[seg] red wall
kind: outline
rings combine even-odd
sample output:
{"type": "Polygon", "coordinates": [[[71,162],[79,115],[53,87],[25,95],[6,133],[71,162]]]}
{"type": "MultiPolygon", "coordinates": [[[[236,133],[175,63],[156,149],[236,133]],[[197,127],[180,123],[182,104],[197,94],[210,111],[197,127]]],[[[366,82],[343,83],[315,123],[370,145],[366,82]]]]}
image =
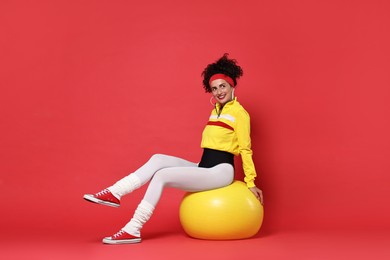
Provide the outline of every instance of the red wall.
{"type": "MultiPolygon", "coordinates": [[[[244,75],[236,91],[239,100],[251,114],[254,157],[259,173],[258,185],[264,190],[266,215],[263,230],[329,228],[389,228],[390,138],[389,106],[390,66],[390,5],[388,1],[371,0],[351,1],[209,1],[21,1],[0,2],[0,110],[0,161],[0,194],[2,198],[2,230],[31,227],[38,229],[60,227],[70,230],[81,227],[95,229],[103,223],[110,232],[124,224],[143,195],[144,188],[125,199],[125,209],[114,213],[92,207],[81,199],[84,192],[95,192],[135,169],[154,153],[166,153],[197,161],[201,153],[199,146],[201,132],[210,112],[209,95],[202,90],[200,73],[206,65],[227,52],[244,67],[244,75]],[[113,228],[103,220],[108,216],[118,225],[113,228]]],[[[148,228],[179,228],[177,207],[183,192],[167,190],[148,228]]],[[[243,177],[240,170],[236,178],[243,177]]]]}

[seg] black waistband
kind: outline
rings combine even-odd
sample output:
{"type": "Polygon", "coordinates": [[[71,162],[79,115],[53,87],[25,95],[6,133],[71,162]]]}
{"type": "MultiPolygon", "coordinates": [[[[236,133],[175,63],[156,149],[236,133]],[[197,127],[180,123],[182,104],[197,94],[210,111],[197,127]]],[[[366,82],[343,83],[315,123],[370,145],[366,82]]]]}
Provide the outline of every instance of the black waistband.
{"type": "Polygon", "coordinates": [[[228,163],[232,165],[234,168],[234,155],[228,152],[215,150],[206,148],[205,147],[202,156],[201,161],[198,166],[201,167],[206,168],[210,168],[222,163],[228,163]]]}

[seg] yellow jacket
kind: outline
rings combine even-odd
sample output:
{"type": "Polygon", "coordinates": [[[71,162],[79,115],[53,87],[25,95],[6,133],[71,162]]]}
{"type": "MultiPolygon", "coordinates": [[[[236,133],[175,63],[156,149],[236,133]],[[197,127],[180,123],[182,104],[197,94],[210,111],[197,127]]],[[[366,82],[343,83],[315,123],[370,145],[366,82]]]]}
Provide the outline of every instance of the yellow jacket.
{"type": "Polygon", "coordinates": [[[216,107],[212,111],[208,122],[203,132],[202,137],[201,147],[206,148],[229,152],[235,155],[241,155],[244,172],[245,176],[244,180],[249,188],[255,186],[254,181],[256,177],[256,172],[252,157],[250,130],[250,118],[247,112],[235,98],[235,99],[225,104],[221,111],[220,105],[217,103],[216,107]]]}

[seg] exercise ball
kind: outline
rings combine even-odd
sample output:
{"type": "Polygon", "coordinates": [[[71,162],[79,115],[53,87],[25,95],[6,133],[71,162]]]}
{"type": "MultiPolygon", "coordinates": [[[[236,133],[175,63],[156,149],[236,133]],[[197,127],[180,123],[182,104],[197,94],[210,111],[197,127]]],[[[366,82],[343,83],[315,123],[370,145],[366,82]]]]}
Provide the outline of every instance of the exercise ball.
{"type": "Polygon", "coordinates": [[[245,183],[241,181],[235,181],[228,186],[217,189],[191,193],[186,193],[180,204],[180,222],[186,234],[194,238],[213,240],[228,240],[249,238],[257,234],[263,222],[263,207],[252,192],[248,189],[245,183]]]}

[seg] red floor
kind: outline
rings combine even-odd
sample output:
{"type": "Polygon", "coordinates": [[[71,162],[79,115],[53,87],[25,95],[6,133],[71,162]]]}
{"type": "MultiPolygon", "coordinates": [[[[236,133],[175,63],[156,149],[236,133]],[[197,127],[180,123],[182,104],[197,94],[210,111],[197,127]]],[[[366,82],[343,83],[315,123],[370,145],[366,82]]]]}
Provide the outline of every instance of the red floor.
{"type": "MultiPolygon", "coordinates": [[[[5,202],[1,210],[7,214],[3,215],[0,224],[0,259],[36,259],[40,260],[49,259],[119,259],[174,259],[180,258],[205,260],[210,259],[237,259],[241,260],[290,259],[366,259],[375,260],[390,259],[390,230],[382,229],[359,231],[322,230],[308,231],[296,228],[295,230],[284,230],[278,227],[277,232],[270,221],[266,221],[256,236],[250,239],[231,241],[209,241],[194,239],[187,236],[181,228],[179,218],[177,213],[180,201],[176,190],[167,190],[163,201],[156,210],[155,214],[143,229],[143,242],[139,244],[125,245],[103,245],[100,239],[114,233],[128,221],[129,214],[144,193],[136,192],[122,203],[121,208],[103,207],[83,200],[81,191],[75,192],[66,200],[62,199],[60,203],[44,204],[37,194],[27,201],[17,197],[12,204],[5,202]]],[[[54,195],[53,201],[58,197],[54,195]]]]}
{"type": "Polygon", "coordinates": [[[36,235],[10,234],[7,239],[2,235],[0,259],[132,259],[140,257],[136,259],[176,259],[180,258],[191,259],[239,259],[244,257],[247,259],[299,259],[390,259],[390,236],[384,232],[345,232],[333,231],[311,232],[299,232],[295,231],[266,234],[260,234],[256,237],[251,239],[235,241],[206,241],[189,238],[182,232],[175,231],[171,233],[164,231],[154,233],[150,231],[144,233],[144,241],[139,244],[111,246],[101,244],[98,232],[92,233],[81,233],[73,235],[69,234],[64,236],[49,231],[36,235]]]}

